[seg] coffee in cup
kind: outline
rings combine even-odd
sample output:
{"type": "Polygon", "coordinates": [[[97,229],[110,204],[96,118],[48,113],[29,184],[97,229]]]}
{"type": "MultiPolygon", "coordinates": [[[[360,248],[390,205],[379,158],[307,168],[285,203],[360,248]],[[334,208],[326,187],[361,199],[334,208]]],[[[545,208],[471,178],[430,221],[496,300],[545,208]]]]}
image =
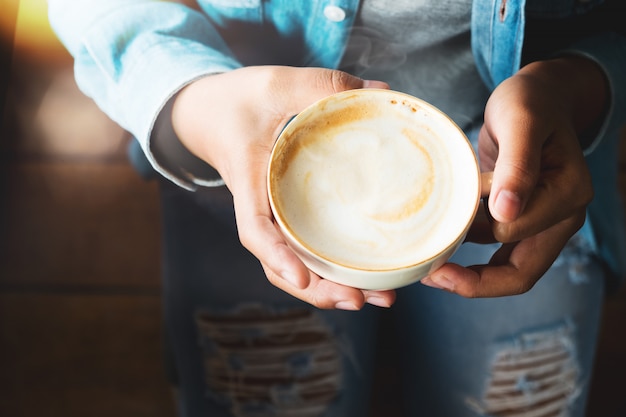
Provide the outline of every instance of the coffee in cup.
{"type": "Polygon", "coordinates": [[[480,174],[477,161],[471,145],[461,129],[445,114],[430,104],[403,93],[380,89],[361,89],[342,92],[316,102],[292,119],[280,134],[271,155],[268,171],[268,193],[273,214],[288,244],[311,270],[324,278],[350,286],[365,289],[388,289],[397,288],[419,280],[444,263],[463,241],[476,213],[480,197],[480,174]]]}

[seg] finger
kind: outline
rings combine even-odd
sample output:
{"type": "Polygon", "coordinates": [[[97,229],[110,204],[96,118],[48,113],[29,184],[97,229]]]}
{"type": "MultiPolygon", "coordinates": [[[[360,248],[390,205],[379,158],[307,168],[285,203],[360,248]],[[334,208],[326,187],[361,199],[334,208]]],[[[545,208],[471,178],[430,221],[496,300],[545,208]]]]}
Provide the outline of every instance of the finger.
{"type": "Polygon", "coordinates": [[[581,223],[578,218],[571,218],[560,223],[540,234],[518,242],[503,245],[494,255],[488,265],[476,265],[465,268],[459,265],[449,263],[443,266],[432,274],[424,284],[450,291],[465,297],[491,297],[520,294],[529,291],[549,268],[569,239],[578,228],[581,223]]]}
{"type": "Polygon", "coordinates": [[[565,186],[561,185],[558,181],[543,183],[536,189],[527,206],[523,215],[513,222],[507,223],[493,222],[492,227],[493,234],[497,241],[504,242],[512,242],[522,240],[538,234],[569,217],[583,217],[584,210],[587,200],[580,201],[578,198],[568,198],[568,195],[564,193],[565,186]]]}
{"type": "Polygon", "coordinates": [[[511,222],[518,218],[523,211],[539,176],[539,159],[540,149],[534,150],[530,146],[518,145],[525,140],[513,140],[519,144],[509,144],[501,148],[495,168],[489,201],[490,214],[499,222],[511,222]]]}
{"type": "Polygon", "coordinates": [[[523,106],[516,106],[498,99],[494,102],[490,100],[486,109],[485,124],[485,132],[498,146],[491,191],[489,199],[489,209],[494,219],[500,222],[510,222],[516,219],[522,213],[540,175],[541,159],[541,152],[543,144],[549,134],[541,124],[537,124],[532,115],[525,112],[523,106]]]}
{"type": "Polygon", "coordinates": [[[309,272],[306,267],[290,248],[286,244],[282,235],[270,218],[265,214],[247,214],[245,210],[239,210],[237,217],[237,223],[241,242],[251,253],[265,265],[266,270],[271,270],[273,274],[281,279],[294,288],[307,288],[309,284],[309,272]]]}
{"type": "Polygon", "coordinates": [[[396,290],[373,291],[375,290],[363,290],[364,295],[366,303],[380,307],[388,308],[395,302],[396,298],[396,290]]]}
{"type": "Polygon", "coordinates": [[[385,82],[376,80],[365,80],[364,79],[362,88],[373,88],[386,89],[390,89],[390,85],[385,82]]]}
{"type": "Polygon", "coordinates": [[[308,283],[307,288],[297,288],[289,285],[282,278],[278,276],[270,269],[265,269],[266,274],[270,282],[279,288],[293,296],[321,309],[360,310],[366,302],[367,303],[381,307],[390,307],[395,300],[395,291],[377,291],[361,290],[341,285],[322,278],[311,272],[308,283]]]}
{"type": "Polygon", "coordinates": [[[564,131],[555,133],[544,147],[542,161],[543,166],[540,179],[528,202],[524,211],[514,222],[506,223],[494,222],[493,231],[497,239],[502,242],[517,241],[536,234],[566,219],[577,215],[582,216],[585,209],[593,197],[593,189],[585,160],[579,147],[571,137],[571,133],[564,131]]]}
{"type": "Polygon", "coordinates": [[[235,210],[240,240],[247,249],[260,260],[268,278],[273,285],[302,300],[320,308],[336,308],[346,310],[359,310],[365,302],[382,307],[390,307],[395,300],[395,291],[366,291],[341,285],[321,278],[310,271],[287,245],[282,234],[274,222],[266,192],[259,193],[257,187],[265,187],[265,179],[258,180],[245,176],[238,176],[240,182],[232,185],[239,190],[234,195],[235,210]]]}
{"type": "Polygon", "coordinates": [[[309,271],[301,261],[287,245],[282,234],[274,222],[273,215],[270,208],[266,185],[266,165],[267,157],[259,157],[249,152],[241,152],[242,158],[235,163],[259,174],[255,175],[229,175],[227,185],[232,191],[235,210],[236,222],[241,243],[268,269],[295,288],[306,288],[309,284],[309,271]]]}

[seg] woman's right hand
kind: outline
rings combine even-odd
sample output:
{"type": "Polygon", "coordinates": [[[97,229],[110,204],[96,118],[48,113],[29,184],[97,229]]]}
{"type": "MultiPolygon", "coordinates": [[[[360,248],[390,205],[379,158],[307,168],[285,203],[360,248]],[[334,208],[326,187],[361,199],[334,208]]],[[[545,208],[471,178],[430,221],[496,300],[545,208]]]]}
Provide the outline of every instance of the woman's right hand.
{"type": "Polygon", "coordinates": [[[375,81],[365,81],[342,72],[329,69],[271,66],[243,68],[202,78],[185,87],[175,99],[172,116],[173,126],[180,140],[191,152],[211,165],[219,172],[233,196],[238,231],[241,242],[261,263],[270,282],[290,294],[319,308],[359,309],[366,303],[387,307],[395,301],[395,291],[369,291],[348,287],[323,279],[307,269],[286,243],[275,223],[270,209],[266,186],[266,173],[272,147],[281,130],[291,117],[321,98],[345,90],[369,87],[388,88],[386,83],[375,81]]]}

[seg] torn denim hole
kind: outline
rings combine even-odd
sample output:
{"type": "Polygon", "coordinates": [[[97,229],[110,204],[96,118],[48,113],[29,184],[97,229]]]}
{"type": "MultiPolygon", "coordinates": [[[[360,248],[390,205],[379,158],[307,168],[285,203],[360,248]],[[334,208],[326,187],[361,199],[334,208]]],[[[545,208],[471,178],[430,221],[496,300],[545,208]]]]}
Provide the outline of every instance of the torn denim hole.
{"type": "Polygon", "coordinates": [[[586,272],[586,266],[593,262],[595,255],[594,247],[579,233],[571,238],[561,252],[553,264],[553,267],[559,267],[566,266],[569,279],[572,284],[584,284],[589,282],[590,278],[586,272]]]}
{"type": "Polygon", "coordinates": [[[332,330],[315,311],[306,309],[274,310],[265,306],[247,305],[230,312],[200,312],[195,316],[204,355],[205,376],[209,390],[214,399],[230,408],[232,415],[238,417],[311,417],[321,415],[339,393],[342,376],[342,368],[339,347],[332,330]]]}
{"type": "Polygon", "coordinates": [[[580,394],[580,370],[572,338],[573,334],[573,325],[566,323],[553,329],[526,333],[498,347],[497,352],[491,366],[491,374],[485,391],[481,400],[469,399],[466,403],[480,415],[496,417],[566,417],[570,415],[570,406],[580,394]]]}

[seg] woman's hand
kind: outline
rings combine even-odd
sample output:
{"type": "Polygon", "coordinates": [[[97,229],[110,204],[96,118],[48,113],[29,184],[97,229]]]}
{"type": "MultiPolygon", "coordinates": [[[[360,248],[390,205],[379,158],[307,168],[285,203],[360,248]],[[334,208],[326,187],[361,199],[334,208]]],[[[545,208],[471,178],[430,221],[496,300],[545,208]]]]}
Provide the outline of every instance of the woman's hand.
{"type": "Polygon", "coordinates": [[[477,265],[466,268],[448,263],[432,274],[424,283],[469,297],[482,297],[518,294],[528,291],[549,268],[569,239],[584,223],[587,204],[591,201],[593,194],[591,182],[579,141],[578,133],[592,126],[602,115],[606,98],[605,80],[600,70],[593,62],[580,58],[570,57],[530,64],[497,87],[488,101],[485,112],[485,122],[479,137],[479,154],[482,170],[494,172],[488,203],[493,237],[503,244],[487,265],[477,265]]]}
{"type": "Polygon", "coordinates": [[[262,66],[248,67],[205,77],[184,88],[174,102],[172,121],[178,137],[190,151],[211,165],[219,172],[233,196],[239,236],[242,243],[260,261],[269,280],[276,286],[296,297],[320,308],[359,309],[366,303],[387,307],[395,301],[395,291],[367,291],[343,286],[321,278],[308,270],[287,245],[275,223],[270,209],[266,187],[266,173],[271,149],[281,130],[290,118],[318,99],[343,90],[368,87],[389,88],[385,83],[365,81],[342,72],[323,69],[262,66]]]}

